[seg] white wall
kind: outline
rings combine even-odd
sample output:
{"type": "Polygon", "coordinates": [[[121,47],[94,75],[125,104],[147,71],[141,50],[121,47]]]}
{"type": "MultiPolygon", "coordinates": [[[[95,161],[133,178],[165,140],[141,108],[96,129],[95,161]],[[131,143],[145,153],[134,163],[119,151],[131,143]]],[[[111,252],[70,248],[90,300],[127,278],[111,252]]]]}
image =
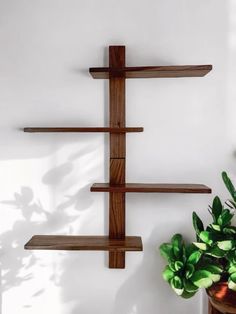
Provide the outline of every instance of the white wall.
{"type": "Polygon", "coordinates": [[[26,134],[20,129],[25,126],[101,126],[107,124],[107,81],[93,80],[88,73],[88,67],[107,65],[107,46],[116,44],[127,45],[127,65],[154,65],[213,64],[214,70],[205,78],[127,80],[127,126],[144,126],[144,133],[127,135],[127,181],[132,182],[175,182],[204,183],[212,187],[214,194],[227,195],[220,178],[220,172],[224,169],[235,175],[235,123],[236,43],[236,1],[214,0],[137,0],[99,0],[0,0],[0,191],[1,211],[0,228],[2,245],[1,256],[1,277],[2,314],[37,314],[53,312],[59,314],[152,314],[161,313],[192,314],[205,313],[203,292],[188,301],[177,298],[160,276],[164,262],[156,252],[156,247],[163,241],[167,241],[174,232],[180,232],[188,238],[192,239],[191,214],[194,209],[202,216],[208,217],[206,208],[212,197],[208,195],[127,194],[127,234],[143,236],[144,253],[127,253],[126,270],[111,270],[107,268],[107,254],[102,252],[24,251],[23,246],[33,234],[104,234],[107,230],[107,196],[102,193],[89,193],[91,183],[107,180],[107,165],[108,137],[100,134],[26,134]]]}

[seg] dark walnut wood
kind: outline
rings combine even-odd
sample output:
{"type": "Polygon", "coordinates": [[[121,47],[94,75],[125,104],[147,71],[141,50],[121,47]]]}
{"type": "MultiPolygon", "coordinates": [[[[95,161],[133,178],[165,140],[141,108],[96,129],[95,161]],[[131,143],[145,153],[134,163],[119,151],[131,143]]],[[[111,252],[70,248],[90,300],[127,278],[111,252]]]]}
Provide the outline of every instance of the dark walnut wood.
{"type": "Polygon", "coordinates": [[[121,185],[117,185],[106,183],[94,183],[90,189],[93,192],[121,192],[125,193],[129,192],[144,193],[204,193],[211,193],[211,189],[208,187],[202,184],[163,184],[161,183],[157,184],[151,183],[153,184],[141,183],[128,183],[121,185]]]}
{"type": "Polygon", "coordinates": [[[125,182],[125,162],[126,162],[125,158],[111,158],[110,161],[110,184],[117,184],[118,181],[118,184],[124,184],[125,182]]]}
{"type": "Polygon", "coordinates": [[[83,133],[97,132],[118,133],[140,132],[143,132],[143,127],[121,127],[123,128],[115,127],[25,127],[27,128],[23,128],[24,132],[33,133],[57,133],[57,132],[62,133],[85,132],[83,133]]]}
{"type": "Polygon", "coordinates": [[[109,67],[104,67],[90,68],[89,71],[93,78],[98,79],[108,79],[112,77],[135,78],[166,78],[189,77],[200,77],[204,76],[209,73],[212,69],[212,65],[186,65],[182,66],[151,66],[129,67],[118,67],[114,70],[111,66],[109,67]]]}
{"type": "Polygon", "coordinates": [[[123,239],[111,239],[107,236],[74,236],[52,235],[36,235],[31,238],[29,242],[25,244],[25,249],[36,250],[84,250],[113,251],[117,252],[134,251],[142,251],[142,242],[141,237],[136,237],[128,236],[123,239]]]}
{"type": "MultiPolygon", "coordinates": [[[[125,128],[125,77],[109,77],[109,123],[111,128],[125,128]]],[[[125,167],[126,145],[126,134],[118,134],[110,133],[110,163],[109,180],[110,184],[121,184],[125,183],[125,167]]],[[[111,193],[109,195],[109,237],[112,239],[125,239],[125,193],[111,193]]],[[[125,67],[125,46],[109,46],[109,67],[115,70],[121,67],[125,67]]],[[[115,252],[117,253],[109,252],[109,268],[125,268],[125,252],[115,252]]]]}

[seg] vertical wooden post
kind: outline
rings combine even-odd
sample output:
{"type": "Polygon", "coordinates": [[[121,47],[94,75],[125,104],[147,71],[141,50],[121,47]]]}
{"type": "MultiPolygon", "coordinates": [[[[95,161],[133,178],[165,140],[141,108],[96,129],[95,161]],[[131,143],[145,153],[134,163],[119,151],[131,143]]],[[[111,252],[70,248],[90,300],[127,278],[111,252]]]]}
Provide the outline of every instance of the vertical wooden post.
{"type": "MultiPolygon", "coordinates": [[[[110,123],[110,127],[125,127],[125,77],[118,69],[125,67],[125,46],[109,46],[109,66],[113,71],[109,78],[109,101],[110,123]]],[[[118,134],[110,133],[110,174],[109,183],[116,185],[125,183],[125,166],[126,144],[126,134],[118,134]]],[[[125,235],[125,193],[109,192],[109,237],[115,239],[124,239],[125,235]]],[[[109,254],[109,268],[125,268],[125,252],[111,252],[109,254]]]]}

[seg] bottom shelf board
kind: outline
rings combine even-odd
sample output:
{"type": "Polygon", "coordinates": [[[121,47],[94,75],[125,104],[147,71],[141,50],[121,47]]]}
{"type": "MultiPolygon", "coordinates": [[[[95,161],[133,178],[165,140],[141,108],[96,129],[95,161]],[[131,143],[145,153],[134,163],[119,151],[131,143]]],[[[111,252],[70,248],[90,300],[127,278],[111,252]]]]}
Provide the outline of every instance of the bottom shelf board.
{"type": "Polygon", "coordinates": [[[112,185],[108,183],[97,183],[93,184],[90,190],[93,192],[120,192],[124,193],[128,192],[145,193],[211,193],[211,189],[205,185],[201,184],[184,184],[152,183],[151,184],[147,183],[127,183],[123,185],[112,185]]]}
{"type": "Polygon", "coordinates": [[[141,251],[143,250],[141,237],[133,236],[126,236],[125,239],[111,239],[107,236],[75,236],[53,235],[34,235],[25,245],[25,249],[34,250],[87,250],[110,251],[120,252],[131,251],[141,251]]]}

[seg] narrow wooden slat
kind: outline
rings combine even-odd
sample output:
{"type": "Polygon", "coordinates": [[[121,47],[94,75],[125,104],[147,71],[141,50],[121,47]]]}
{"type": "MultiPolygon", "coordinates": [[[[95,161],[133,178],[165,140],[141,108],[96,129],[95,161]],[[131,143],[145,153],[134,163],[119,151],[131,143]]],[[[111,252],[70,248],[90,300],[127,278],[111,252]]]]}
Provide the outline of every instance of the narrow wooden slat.
{"type": "Polygon", "coordinates": [[[207,193],[211,193],[211,189],[208,187],[202,184],[170,184],[154,183],[150,184],[146,183],[128,183],[121,185],[114,185],[107,183],[96,183],[94,184],[93,184],[90,190],[93,192],[121,192],[125,193],[129,192],[144,193],[203,193],[201,194],[207,193]]]}
{"type": "Polygon", "coordinates": [[[113,251],[117,252],[132,251],[142,251],[142,242],[141,237],[136,237],[128,236],[123,239],[111,239],[107,236],[75,236],[53,235],[36,235],[31,238],[29,242],[25,244],[25,249],[36,250],[84,250],[113,251]]]}
{"type": "Polygon", "coordinates": [[[121,127],[123,128],[115,127],[25,127],[27,128],[23,128],[24,132],[35,133],[48,133],[55,133],[60,132],[64,133],[79,132],[86,132],[84,133],[91,132],[99,132],[116,133],[120,133],[139,132],[143,132],[143,128],[141,127],[121,127]]]}
{"type": "Polygon", "coordinates": [[[121,67],[114,69],[110,66],[111,67],[106,67],[90,68],[89,71],[93,78],[100,79],[108,79],[112,77],[135,78],[166,78],[189,77],[200,77],[204,76],[209,73],[212,69],[212,65],[186,65],[182,66],[151,66],[129,67],[121,67]]]}
{"type": "MultiPolygon", "coordinates": [[[[109,112],[110,128],[125,128],[125,77],[109,77],[109,112]]],[[[123,184],[125,181],[125,165],[126,143],[126,134],[114,134],[110,133],[110,169],[109,176],[110,174],[109,182],[112,184],[123,184]]],[[[109,193],[109,237],[112,239],[125,239],[125,193],[115,193],[109,193]]],[[[109,46],[109,67],[115,70],[117,68],[125,66],[125,46],[109,46]]],[[[125,252],[117,253],[109,252],[109,268],[125,268],[125,252]]]]}

